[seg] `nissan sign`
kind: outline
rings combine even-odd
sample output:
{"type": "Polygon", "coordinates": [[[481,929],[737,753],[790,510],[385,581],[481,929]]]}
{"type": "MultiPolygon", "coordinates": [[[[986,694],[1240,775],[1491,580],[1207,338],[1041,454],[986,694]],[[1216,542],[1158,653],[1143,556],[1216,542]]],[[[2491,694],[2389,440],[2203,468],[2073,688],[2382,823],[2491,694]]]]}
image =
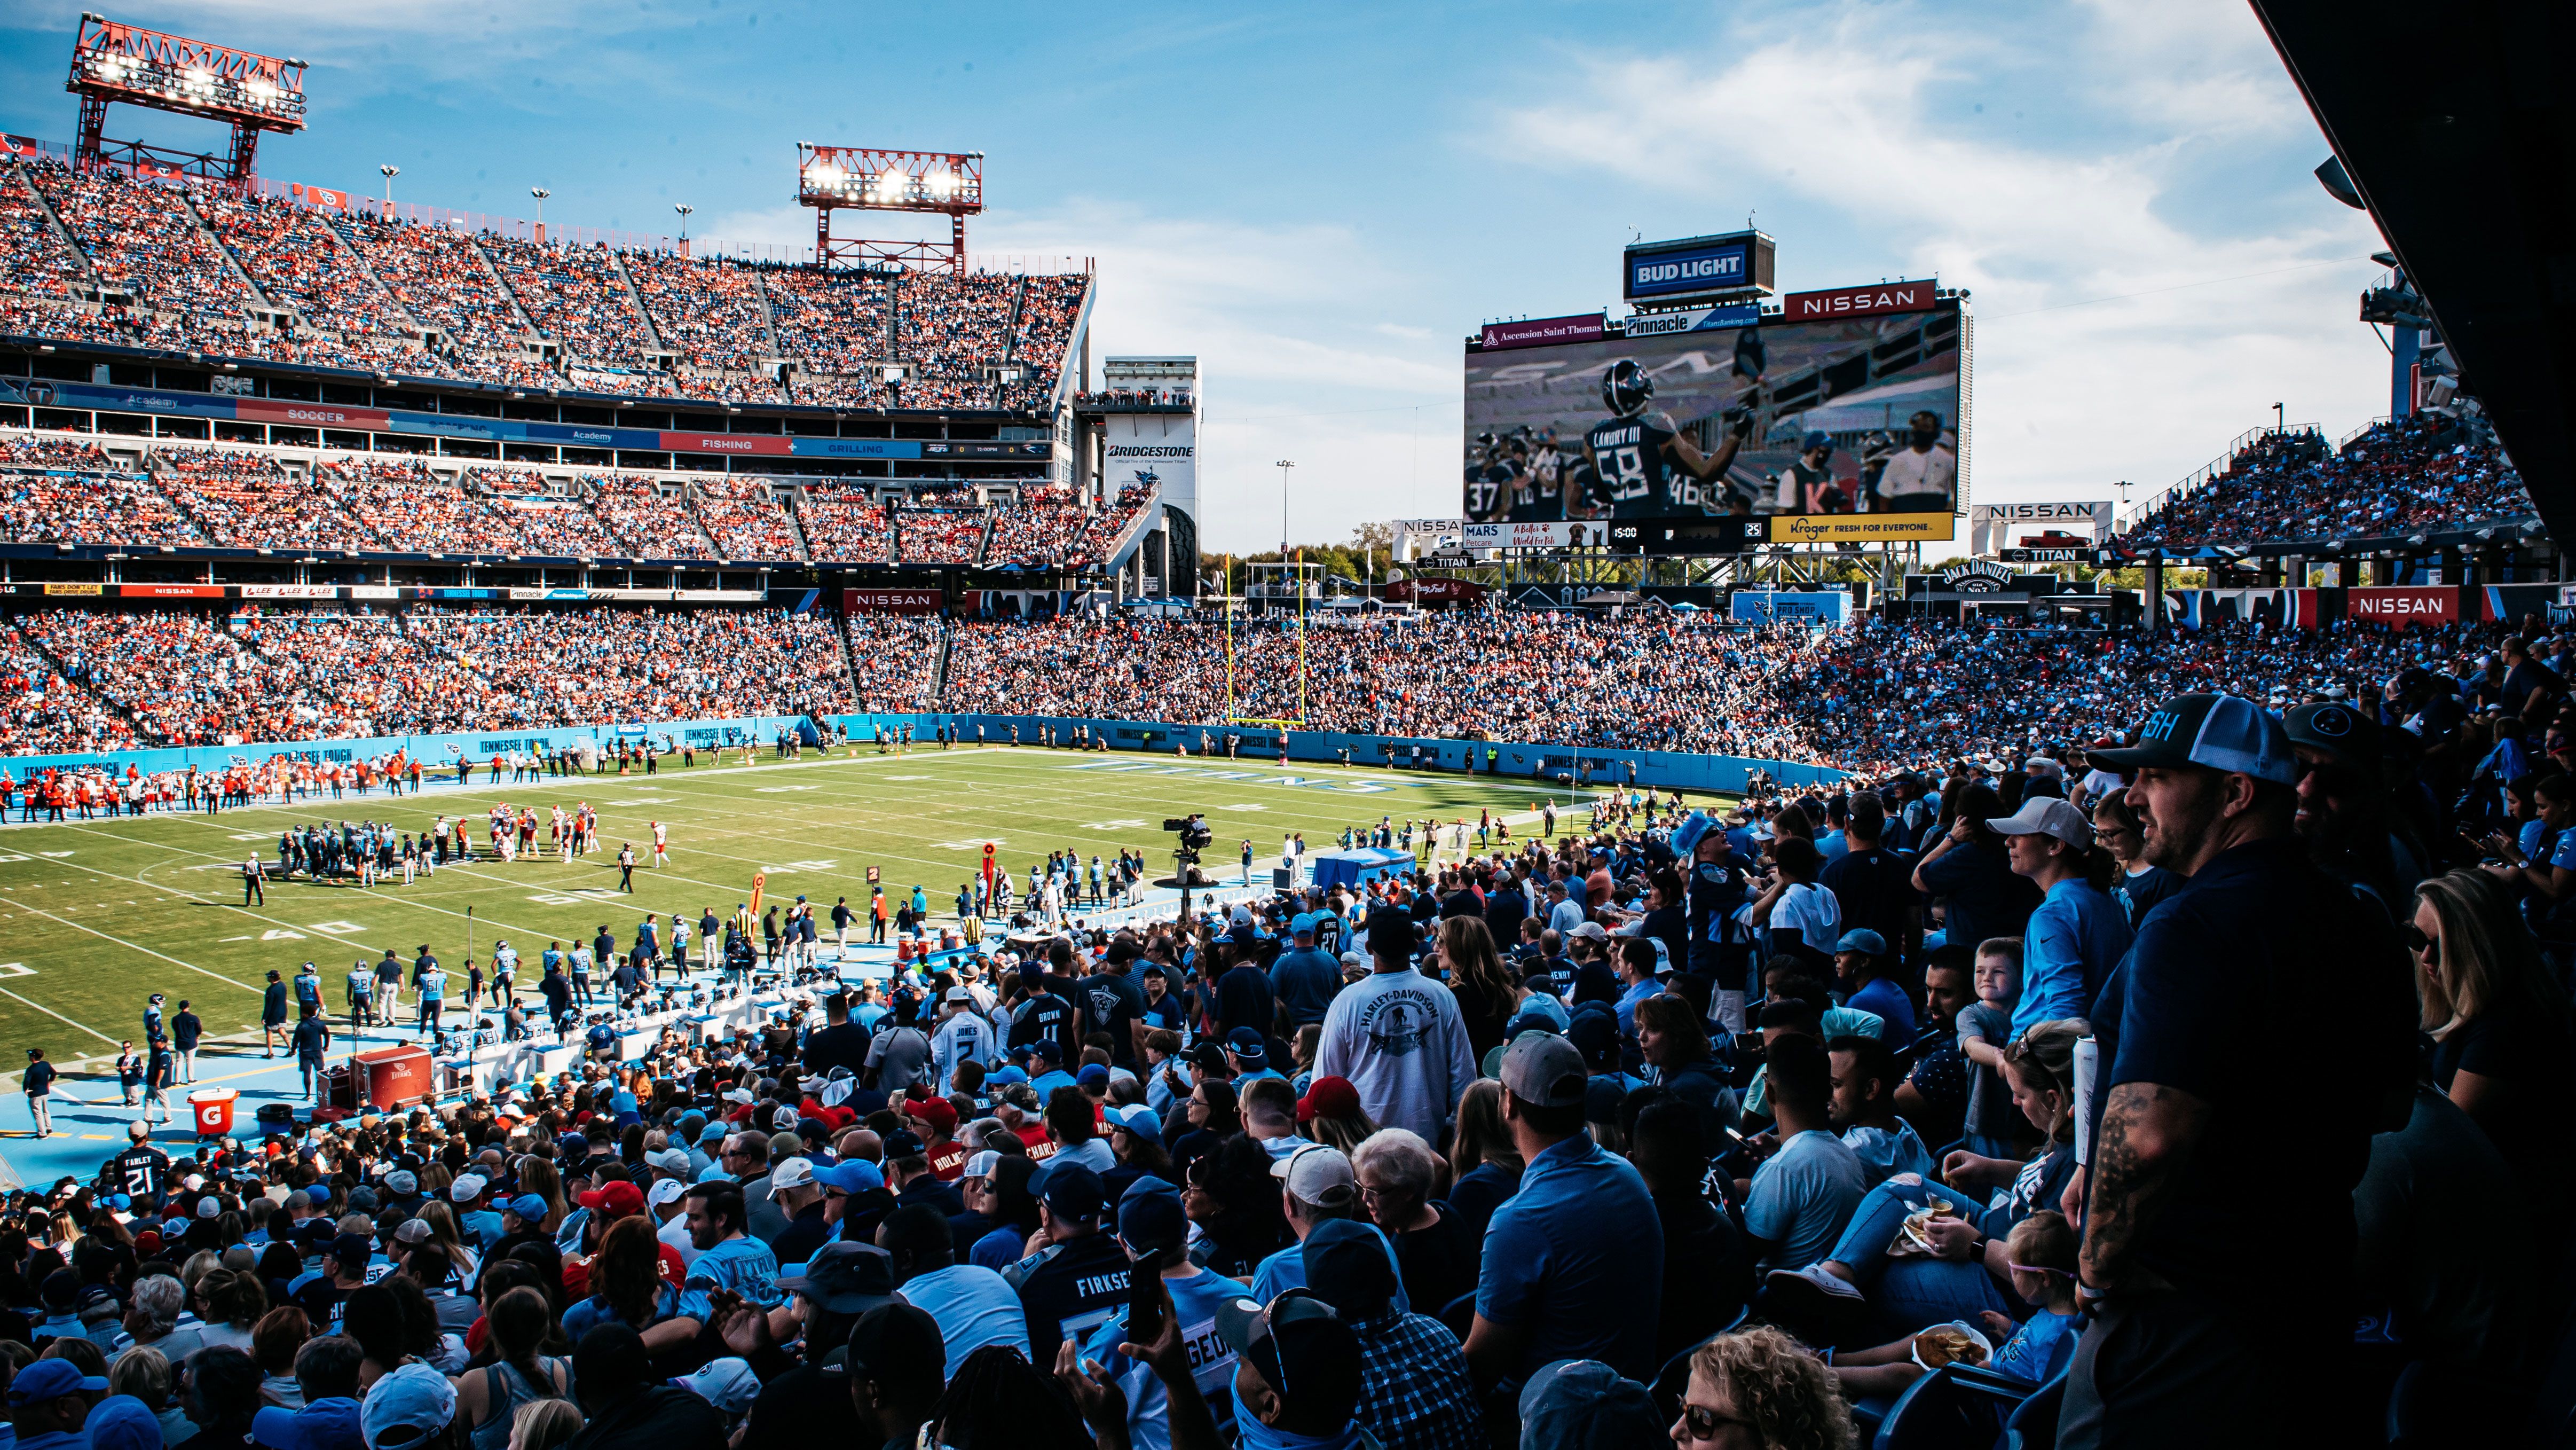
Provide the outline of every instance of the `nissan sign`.
{"type": "Polygon", "coordinates": [[[1781,319],[1792,322],[1835,319],[1854,316],[1929,311],[1935,307],[1938,281],[1925,279],[1786,295],[1782,305],[1781,319]]]}

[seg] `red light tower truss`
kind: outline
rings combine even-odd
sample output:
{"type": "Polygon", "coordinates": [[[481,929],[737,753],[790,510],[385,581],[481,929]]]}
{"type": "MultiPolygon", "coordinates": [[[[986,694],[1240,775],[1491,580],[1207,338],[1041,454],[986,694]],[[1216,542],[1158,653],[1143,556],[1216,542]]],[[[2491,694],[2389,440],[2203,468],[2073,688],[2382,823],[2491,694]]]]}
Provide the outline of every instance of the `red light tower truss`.
{"type": "Polygon", "coordinates": [[[66,88],[81,97],[76,164],[86,170],[111,161],[151,175],[188,175],[244,187],[251,179],[261,132],[298,132],[305,126],[304,63],[150,31],[83,12],[66,88]],[[108,105],[119,102],[231,124],[233,141],[226,157],[171,150],[135,142],[106,142],[102,132],[108,105]]]}
{"type": "Polygon", "coordinates": [[[827,146],[799,142],[799,203],[817,209],[817,263],[878,264],[964,271],[966,255],[966,216],[981,213],[981,153],[938,153],[827,146]],[[836,210],[943,213],[952,219],[952,238],[944,249],[935,241],[897,242],[833,238],[830,219],[836,210]]]}

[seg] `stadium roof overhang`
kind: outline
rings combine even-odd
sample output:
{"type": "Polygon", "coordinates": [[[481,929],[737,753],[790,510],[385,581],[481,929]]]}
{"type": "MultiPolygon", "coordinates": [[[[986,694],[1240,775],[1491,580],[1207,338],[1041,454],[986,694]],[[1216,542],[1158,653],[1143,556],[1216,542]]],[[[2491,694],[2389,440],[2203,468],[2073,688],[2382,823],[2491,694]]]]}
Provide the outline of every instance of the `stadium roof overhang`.
{"type": "Polygon", "coordinates": [[[2559,0],[2514,0],[2445,9],[2389,0],[2253,0],[2254,7],[2347,173],[2456,356],[2465,389],[2484,404],[2554,540],[2576,542],[2576,363],[2566,344],[2576,333],[2576,77],[2559,0]]]}

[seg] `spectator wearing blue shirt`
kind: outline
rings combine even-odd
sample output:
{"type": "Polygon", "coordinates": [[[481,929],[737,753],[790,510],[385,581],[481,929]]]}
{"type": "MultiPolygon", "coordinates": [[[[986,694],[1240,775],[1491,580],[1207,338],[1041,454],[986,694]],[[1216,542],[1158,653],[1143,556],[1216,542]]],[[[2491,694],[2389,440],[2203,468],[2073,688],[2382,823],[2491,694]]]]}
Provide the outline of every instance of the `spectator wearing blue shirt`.
{"type": "Polygon", "coordinates": [[[1744,1219],[1761,1269],[1798,1268],[1826,1257],[1871,1185],[1870,1173],[1853,1149],[1831,1130],[1831,1068],[1823,1043],[1799,1033],[1785,1033],[1769,1043],[1766,1050],[1767,1105],[1775,1120],[1777,1146],[1739,1188],[1745,1199],[1744,1219]]]}
{"type": "Polygon", "coordinates": [[[748,1213],[740,1186],[729,1181],[715,1180],[691,1186],[685,1197],[687,1225],[693,1247],[700,1251],[689,1265],[687,1286],[692,1289],[726,1289],[763,1308],[774,1308],[783,1301],[777,1260],[767,1245],[747,1235],[748,1213]]]}
{"type": "Polygon", "coordinates": [[[1497,1207],[1487,1227],[1472,1325],[1464,1350],[1480,1385],[1523,1382],[1542,1365],[1562,1359],[1599,1359],[1628,1376],[1646,1381],[1654,1376],[1664,1251],[1660,1221],[1645,1182],[1632,1165],[1595,1144],[1584,1127],[1587,1074],[1582,1055],[1563,1037],[1526,1033],[1505,1051],[1501,1072],[1503,1120],[1526,1167],[1517,1193],[1497,1207]]]}
{"type": "Polygon", "coordinates": [[[2088,1017],[2103,983],[2131,946],[2132,934],[2126,914],[2105,889],[2116,867],[2108,852],[2096,849],[2093,829],[2080,810],[2061,799],[2041,797],[2026,801],[2013,816],[1989,820],[1986,825],[2004,837],[2014,872],[2036,884],[2045,895],[2028,920],[2024,938],[2023,992],[2011,1024],[2014,1038],[2040,1022],[2088,1017]]]}
{"type": "Polygon", "coordinates": [[[1878,931],[1862,928],[1844,932],[1833,949],[1837,983],[1846,993],[1844,1007],[1878,1016],[1884,1025],[1883,1032],[1891,1042],[1910,1043],[1916,1035],[1912,996],[1887,973],[1893,962],[1888,943],[1878,931]]]}
{"type": "MultiPolygon", "coordinates": [[[[1254,1297],[1265,1303],[1285,1291],[1307,1286],[1307,1265],[1301,1248],[1311,1233],[1323,1223],[1355,1218],[1359,1201],[1358,1177],[1347,1155],[1330,1145],[1308,1143],[1273,1161],[1270,1175],[1281,1182],[1283,1215],[1296,1240],[1258,1264],[1252,1283],[1254,1297]]],[[[1393,1246],[1374,1225],[1370,1226],[1392,1272],[1400,1277],[1393,1294],[1397,1310],[1411,1312],[1393,1246]]]]}
{"type": "Polygon", "coordinates": [[[1292,922],[1293,947],[1279,955],[1269,968],[1273,992],[1298,1026],[1321,1023],[1333,997],[1343,985],[1338,958],[1318,948],[1316,918],[1310,913],[1297,915],[1292,922]]]}

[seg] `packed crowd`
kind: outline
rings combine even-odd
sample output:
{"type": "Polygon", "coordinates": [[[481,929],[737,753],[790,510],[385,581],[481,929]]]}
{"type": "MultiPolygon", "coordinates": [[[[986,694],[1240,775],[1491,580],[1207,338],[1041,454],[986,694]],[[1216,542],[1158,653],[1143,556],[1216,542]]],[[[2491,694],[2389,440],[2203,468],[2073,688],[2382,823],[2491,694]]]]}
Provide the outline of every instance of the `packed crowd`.
{"type": "Polygon", "coordinates": [[[0,182],[0,331],[412,375],[702,401],[880,408],[898,406],[1044,408],[1052,392],[1090,281],[1087,276],[836,272],[531,241],[439,224],[390,221],[370,209],[324,212],[293,201],[135,178],[112,168],[77,175],[50,158],[8,163],[0,182]],[[256,288],[300,316],[300,325],[274,330],[246,319],[256,288]],[[71,304],[68,290],[92,274],[120,299],[105,306],[71,304]],[[798,362],[791,392],[758,370],[772,356],[798,362]],[[1020,381],[997,390],[992,371],[1006,361],[1021,368],[1020,381]],[[890,389],[881,370],[908,362],[906,381],[890,389]],[[680,358],[668,369],[647,356],[658,344],[680,358]],[[544,338],[564,351],[551,361],[528,346],[544,338]],[[36,197],[39,188],[63,223],[57,229],[36,197]]]}
{"type": "Polygon", "coordinates": [[[666,252],[623,252],[624,269],[662,342],[695,366],[718,371],[748,372],[763,359],[779,355],[768,331],[759,268],[726,259],[691,260],[666,252]]]}
{"type": "Polygon", "coordinates": [[[420,372],[426,360],[399,309],[321,212],[269,196],[241,196],[214,189],[198,189],[191,196],[226,247],[270,300],[294,308],[306,324],[332,334],[341,355],[308,359],[332,365],[420,372]]]}
{"type": "Polygon", "coordinates": [[[344,497],[323,485],[315,471],[290,471],[276,455],[228,449],[158,446],[148,458],[158,484],[193,518],[208,540],[218,547],[345,551],[378,550],[386,547],[376,533],[352,513],[344,497]]]}
{"type": "MultiPolygon", "coordinates": [[[[2548,731],[2548,761],[2576,760],[2567,681],[2516,638],[2455,673],[2416,668],[2361,700],[2263,704],[2204,691],[2133,700],[2118,742],[1868,774],[1798,793],[1758,789],[1723,816],[1621,788],[1563,816],[1354,825],[1342,844],[1424,844],[1407,868],[1359,888],[1297,889],[1115,930],[1057,927],[961,890],[953,948],[849,989],[798,971],[756,1025],[627,1054],[602,1020],[578,1069],[401,1115],[303,1123],[172,1158],[150,1143],[13,1198],[0,1241],[0,1342],[20,1440],[82,1432],[92,1450],[272,1443],[284,1450],[400,1450],[444,1437],[519,1450],[772,1450],[829,1436],[887,1445],[1431,1450],[1848,1450],[1855,1445],[2058,1445],[2514,1443],[2565,1418],[2568,1096],[2570,933],[2544,861],[2576,849],[2576,783],[2537,756],[2446,808],[2482,738],[2548,731]],[[2297,1229],[2295,1292],[2246,1253],[2297,1229]],[[2281,1082],[2336,1085],[2303,1097],[2297,1133],[2280,1132],[2281,1082]]],[[[1031,871],[1032,897],[1098,901],[1124,871],[1067,851],[1031,871]]],[[[660,946],[607,939],[619,1001],[646,994],[660,946]]],[[[553,1017],[582,1032],[561,952],[527,969],[553,1017]]],[[[378,979],[444,982],[429,952],[378,979]]]]}
{"type": "Polygon", "coordinates": [[[466,475],[467,485],[485,510],[487,536],[516,542],[510,551],[528,555],[579,558],[612,557],[628,552],[599,515],[581,499],[555,493],[542,474],[530,468],[475,468],[466,475]]]}
{"type": "Polygon", "coordinates": [[[653,478],[640,475],[609,474],[589,476],[589,504],[620,544],[615,552],[633,558],[703,560],[716,558],[716,548],[682,498],[665,493],[653,478]]]}
{"type": "Polygon", "coordinates": [[[1015,501],[994,507],[987,561],[998,567],[1040,568],[1085,567],[1104,562],[1111,545],[1123,534],[1154,495],[1154,491],[1130,485],[1121,489],[1117,501],[1098,509],[1089,508],[1067,488],[1049,486],[1023,489],[1015,501]]]}
{"type": "Polygon", "coordinates": [[[75,286],[86,280],[87,268],[83,258],[48,217],[20,163],[13,158],[0,165],[0,285],[16,291],[48,297],[68,297],[75,286]]]}
{"type": "Polygon", "coordinates": [[[2506,458],[2484,416],[2472,406],[2457,410],[2422,410],[2407,418],[2376,424],[2337,450],[2314,432],[2267,433],[2235,454],[2218,475],[2142,520],[2120,538],[2132,547],[2238,543],[2287,539],[2387,537],[2430,527],[2456,527],[2483,520],[2529,515],[2533,510],[2520,476],[2506,458]]]}
{"type": "Polygon", "coordinates": [[[779,714],[847,710],[852,695],[834,620],[770,610],[456,610],[420,604],[396,613],[317,611],[226,616],[192,611],[43,608],[19,611],[11,622],[4,700],[14,750],[115,737],[130,745],[194,745],[779,714]],[[93,719],[92,696],[112,706],[113,722],[93,719]]]}
{"type": "Polygon", "coordinates": [[[861,711],[929,713],[939,709],[939,673],[946,642],[946,624],[937,617],[853,614],[846,621],[849,656],[855,675],[853,695],[861,711]]]}
{"type": "Polygon", "coordinates": [[[840,489],[810,487],[802,491],[797,504],[797,517],[810,557],[819,563],[884,563],[892,559],[892,535],[886,510],[866,488],[840,489]]]}
{"type": "Polygon", "coordinates": [[[135,749],[139,742],[133,723],[112,709],[92,691],[66,678],[61,665],[34,646],[17,620],[0,627],[0,742],[11,755],[135,749]]]}
{"type": "Polygon", "coordinates": [[[982,562],[986,533],[992,516],[989,510],[974,506],[929,506],[918,503],[902,511],[895,522],[900,561],[908,563],[970,565],[982,562]]]}
{"type": "Polygon", "coordinates": [[[184,188],[136,179],[112,168],[79,173],[46,156],[31,166],[36,186],[90,262],[101,287],[195,319],[238,321],[255,296],[187,201],[184,188]]]}
{"type": "Polygon", "coordinates": [[[718,557],[728,559],[788,560],[804,558],[793,521],[767,482],[754,478],[710,477],[690,485],[698,520],[713,543],[718,557]]]}
{"type": "Polygon", "coordinates": [[[88,443],[12,435],[0,438],[0,539],[9,542],[54,542],[70,539],[111,540],[140,546],[205,545],[206,537],[148,478],[119,469],[102,450],[88,443]]]}

